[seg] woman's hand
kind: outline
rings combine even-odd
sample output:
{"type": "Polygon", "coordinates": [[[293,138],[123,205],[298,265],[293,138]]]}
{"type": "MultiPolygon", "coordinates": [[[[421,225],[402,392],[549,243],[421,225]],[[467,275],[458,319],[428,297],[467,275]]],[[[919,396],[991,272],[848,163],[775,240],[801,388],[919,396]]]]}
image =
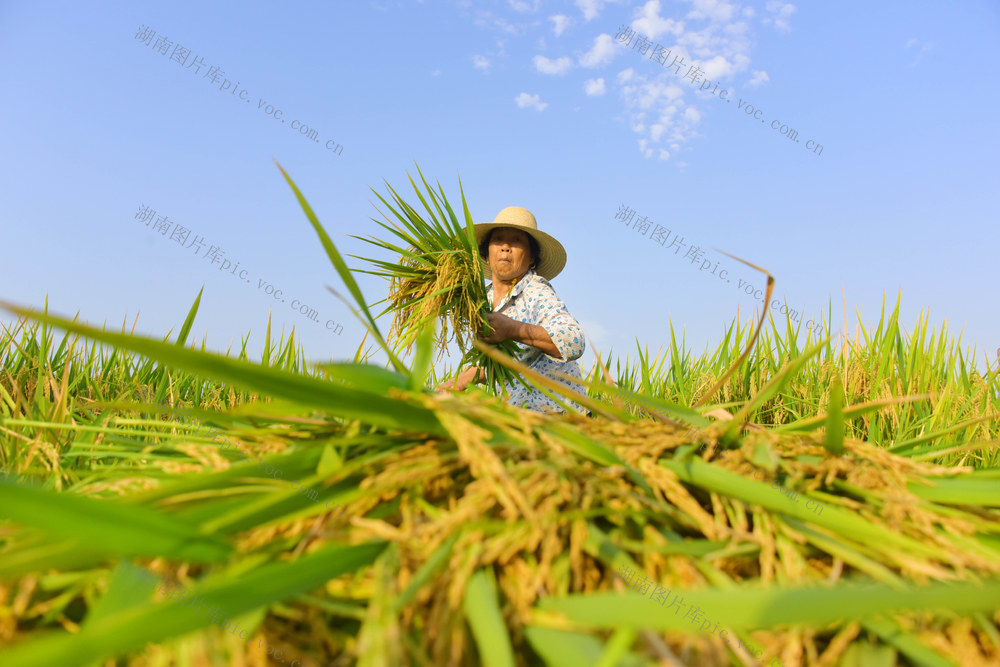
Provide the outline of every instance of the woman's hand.
{"type": "Polygon", "coordinates": [[[502,314],[490,312],[485,316],[489,325],[494,331],[487,336],[481,336],[480,338],[483,342],[492,344],[502,342],[516,337],[520,323],[502,314]]]}
{"type": "Polygon", "coordinates": [[[458,391],[462,391],[466,389],[468,385],[475,381],[480,381],[480,376],[482,369],[474,366],[462,372],[453,379],[443,383],[436,388],[437,391],[451,390],[458,391]]]}

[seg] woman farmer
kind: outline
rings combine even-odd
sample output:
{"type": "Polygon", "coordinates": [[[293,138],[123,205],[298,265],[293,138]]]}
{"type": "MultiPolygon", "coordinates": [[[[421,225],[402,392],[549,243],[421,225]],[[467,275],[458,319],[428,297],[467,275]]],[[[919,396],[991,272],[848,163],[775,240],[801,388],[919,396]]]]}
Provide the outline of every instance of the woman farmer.
{"type": "MultiPolygon", "coordinates": [[[[473,225],[486,278],[493,280],[487,292],[493,311],[485,316],[494,333],[480,339],[487,343],[499,343],[509,339],[516,341],[521,349],[520,361],[533,370],[580,393],[586,393],[582,384],[568,380],[562,376],[582,379],[578,360],[585,348],[583,330],[548,282],[566,266],[566,252],[558,240],[538,230],[535,218],[527,209],[514,206],[501,210],[493,222],[473,225]]],[[[507,385],[508,403],[541,412],[564,410],[541,392],[519,382],[507,385]]],[[[464,390],[471,382],[485,382],[485,372],[476,366],[462,371],[454,380],[442,384],[443,388],[464,390]]],[[[585,413],[586,409],[567,399],[561,399],[574,409],[585,413]]]]}

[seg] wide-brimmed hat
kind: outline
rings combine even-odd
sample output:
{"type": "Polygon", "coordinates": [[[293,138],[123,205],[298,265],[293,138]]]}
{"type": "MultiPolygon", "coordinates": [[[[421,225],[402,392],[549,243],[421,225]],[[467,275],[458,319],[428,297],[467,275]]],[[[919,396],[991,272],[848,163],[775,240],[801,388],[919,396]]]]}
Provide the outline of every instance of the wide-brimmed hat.
{"type": "MultiPolygon", "coordinates": [[[[541,260],[536,262],[535,271],[545,279],[550,280],[560,273],[565,265],[567,257],[565,249],[560,242],[548,234],[539,230],[535,217],[531,212],[521,207],[511,206],[500,211],[493,222],[474,224],[474,231],[477,245],[481,244],[491,230],[502,227],[521,230],[533,238],[539,244],[541,260]]],[[[491,271],[487,261],[483,260],[486,279],[491,279],[491,271]]]]}

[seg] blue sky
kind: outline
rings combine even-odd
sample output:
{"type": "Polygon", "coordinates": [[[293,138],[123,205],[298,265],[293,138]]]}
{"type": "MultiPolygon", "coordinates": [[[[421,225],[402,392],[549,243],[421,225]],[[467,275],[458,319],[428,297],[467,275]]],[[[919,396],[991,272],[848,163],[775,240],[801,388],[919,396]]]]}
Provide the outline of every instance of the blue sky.
{"type": "MultiPolygon", "coordinates": [[[[753,313],[764,276],[711,249],[718,248],[769,269],[776,279],[775,298],[816,321],[833,305],[833,331],[855,330],[856,318],[877,323],[884,294],[890,306],[901,292],[903,325],[911,331],[921,309],[992,361],[1000,344],[996,286],[998,149],[996,72],[1000,9],[996,2],[789,3],[706,0],[623,2],[592,0],[250,3],[206,8],[200,3],[81,3],[8,1],[0,5],[0,84],[5,101],[0,133],[0,223],[3,233],[0,298],[66,315],[117,328],[138,316],[137,332],[159,336],[178,328],[201,286],[206,289],[193,334],[220,350],[250,334],[250,348],[258,353],[269,312],[277,330],[295,327],[311,360],[350,357],[361,342],[364,328],[324,286],[343,287],[273,160],[277,159],[297,182],[342,253],[366,255],[371,247],[347,236],[377,233],[370,188],[402,187],[415,162],[456,199],[460,174],[475,219],[487,223],[506,205],[526,206],[567,249],[569,262],[552,284],[600,350],[634,354],[636,340],[653,351],[669,343],[669,321],[696,352],[717,345],[728,322],[753,313]],[[291,309],[293,301],[316,310],[318,323],[291,309]],[[157,213],[149,226],[135,218],[142,205],[157,213]],[[136,37],[143,25],[156,33],[147,43],[136,37]],[[624,206],[634,213],[628,226],[617,217],[624,206]]],[[[359,276],[363,291],[372,303],[384,297],[385,285],[375,277],[359,276]]]]}

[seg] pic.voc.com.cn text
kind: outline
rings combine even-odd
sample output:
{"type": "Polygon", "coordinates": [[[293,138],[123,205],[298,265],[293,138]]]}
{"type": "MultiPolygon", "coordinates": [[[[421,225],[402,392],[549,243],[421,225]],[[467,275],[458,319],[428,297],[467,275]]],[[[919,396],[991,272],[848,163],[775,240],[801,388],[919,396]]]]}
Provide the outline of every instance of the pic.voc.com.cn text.
{"type": "MultiPolygon", "coordinates": [[[[192,56],[191,50],[162,36],[157,37],[156,32],[145,25],[141,25],[134,37],[137,41],[151,47],[153,51],[164,56],[169,56],[169,60],[188,70],[194,68],[193,72],[197,75],[203,67],[207,71],[201,76],[213,85],[219,84],[219,91],[228,92],[235,98],[251,103],[251,96],[246,89],[239,89],[240,81],[234,82],[225,77],[225,73],[218,65],[207,65],[201,56],[192,56]]],[[[287,127],[315,143],[321,143],[318,130],[298,120],[292,120],[287,127]]],[[[257,109],[285,125],[282,111],[258,96],[257,109]]],[[[322,145],[329,151],[338,156],[343,154],[343,146],[330,138],[322,145]]]]}
{"type": "MultiPolygon", "coordinates": [[[[185,250],[192,250],[196,257],[203,250],[202,258],[210,263],[210,267],[219,262],[218,271],[224,271],[247,284],[253,283],[246,268],[240,269],[241,263],[224,258],[226,253],[220,247],[207,242],[203,237],[196,234],[192,238],[192,231],[181,225],[169,220],[168,216],[160,214],[141,203],[134,219],[144,223],[148,228],[164,237],[170,232],[169,240],[173,241],[185,250]]],[[[316,309],[298,299],[291,299],[290,308],[318,325],[321,321],[321,316],[316,309]]],[[[283,298],[283,291],[259,277],[257,290],[282,303],[287,303],[287,299],[283,298]]],[[[326,330],[342,336],[343,326],[331,319],[327,319],[324,326],[326,330]]]]}
{"type": "MultiPolygon", "coordinates": [[[[719,90],[720,83],[716,81],[713,89],[713,82],[702,76],[707,72],[697,65],[688,65],[685,61],[683,55],[672,55],[672,50],[652,42],[644,36],[635,32],[630,26],[623,24],[615,36],[616,41],[644,56],[649,52],[649,59],[658,63],[668,71],[672,68],[675,76],[680,76],[682,80],[690,80],[693,85],[697,85],[701,82],[698,92],[704,92],[732,104],[733,98],[728,97],[729,89],[719,90]]],[[[799,144],[798,131],[780,120],[772,119],[769,126],[771,130],[799,144]]],[[[737,98],[737,109],[756,120],[767,126],[763,111],[742,98],[737,98]]],[[[805,148],[817,156],[822,156],[823,146],[810,139],[805,142],[805,148]]]]}

